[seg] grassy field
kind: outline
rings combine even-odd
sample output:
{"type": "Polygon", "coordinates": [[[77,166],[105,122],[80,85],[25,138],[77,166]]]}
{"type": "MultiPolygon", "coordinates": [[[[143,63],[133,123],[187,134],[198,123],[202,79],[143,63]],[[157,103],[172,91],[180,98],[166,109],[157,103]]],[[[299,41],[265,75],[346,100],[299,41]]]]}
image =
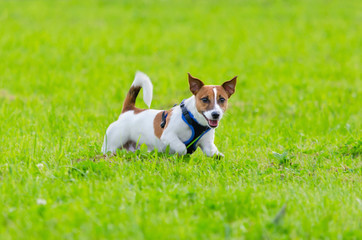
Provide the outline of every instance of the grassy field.
{"type": "MultiPolygon", "coordinates": [[[[343,1],[265,1],[81,1],[3,1],[0,6],[0,239],[362,239],[362,205],[361,70],[362,6],[359,0],[343,1]],[[115,158],[92,161],[93,156],[99,155],[105,129],[120,115],[123,100],[137,69],[150,75],[154,85],[153,108],[166,109],[190,96],[186,72],[190,73],[210,84],[220,84],[238,74],[237,90],[230,100],[230,107],[216,133],[216,144],[225,157],[221,160],[206,158],[199,149],[193,156],[179,157],[141,151],[134,153],[120,152],[115,158]]],[[[145,107],[140,98],[137,106],[145,107]]]]}

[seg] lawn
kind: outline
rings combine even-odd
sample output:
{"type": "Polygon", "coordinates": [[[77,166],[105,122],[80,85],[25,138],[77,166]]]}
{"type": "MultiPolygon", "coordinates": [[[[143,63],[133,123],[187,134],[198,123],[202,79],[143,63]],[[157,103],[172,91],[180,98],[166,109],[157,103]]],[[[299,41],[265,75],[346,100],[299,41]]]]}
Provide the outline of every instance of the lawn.
{"type": "MultiPolygon", "coordinates": [[[[361,75],[362,4],[359,0],[343,1],[306,0],[302,1],[231,1],[105,1],[14,1],[2,0],[0,7],[0,239],[362,239],[362,118],[361,75]],[[116,157],[104,159],[99,158],[104,133],[109,124],[118,118],[125,96],[137,69],[148,73],[154,85],[153,108],[167,109],[189,96],[187,71],[209,84],[220,84],[238,74],[236,93],[231,97],[228,110],[216,132],[216,144],[226,157],[220,160],[205,157],[199,149],[191,156],[180,157],[141,150],[135,153],[120,151],[116,157]]],[[[146,107],[140,97],[136,106],[146,107]]]]}

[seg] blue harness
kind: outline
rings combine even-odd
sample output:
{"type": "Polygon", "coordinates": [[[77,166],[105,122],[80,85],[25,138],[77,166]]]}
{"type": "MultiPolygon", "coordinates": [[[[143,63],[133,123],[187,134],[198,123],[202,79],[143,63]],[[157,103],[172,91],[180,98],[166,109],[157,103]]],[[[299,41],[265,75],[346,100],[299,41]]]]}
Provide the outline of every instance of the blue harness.
{"type": "MultiPolygon", "coordinates": [[[[189,126],[192,132],[191,136],[187,141],[183,142],[187,148],[187,152],[188,154],[192,154],[197,148],[196,143],[200,140],[202,136],[208,132],[211,128],[207,126],[200,125],[194,117],[186,108],[186,107],[183,100],[180,105],[180,107],[182,111],[182,118],[185,123],[189,126]]],[[[165,127],[168,114],[167,114],[165,110],[162,114],[162,118],[160,126],[163,128],[165,127]]]]}
{"type": "Polygon", "coordinates": [[[192,154],[197,148],[196,143],[200,140],[202,136],[208,132],[211,128],[207,126],[200,125],[191,113],[187,110],[185,106],[184,101],[182,101],[180,105],[180,107],[182,111],[182,118],[185,123],[189,126],[192,132],[191,138],[184,142],[185,146],[186,144],[187,152],[188,154],[192,154]]]}

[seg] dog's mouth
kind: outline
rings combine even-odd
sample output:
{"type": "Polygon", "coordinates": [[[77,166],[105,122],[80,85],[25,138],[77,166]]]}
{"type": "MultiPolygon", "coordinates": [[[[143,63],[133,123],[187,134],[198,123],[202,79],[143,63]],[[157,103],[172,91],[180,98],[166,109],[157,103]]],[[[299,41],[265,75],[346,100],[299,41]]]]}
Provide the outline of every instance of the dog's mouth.
{"type": "Polygon", "coordinates": [[[219,120],[209,120],[208,118],[208,123],[211,128],[216,128],[218,125],[219,120]]]}
{"type": "Polygon", "coordinates": [[[207,118],[204,114],[202,114],[207,121],[209,126],[209,127],[214,128],[216,128],[218,126],[219,120],[211,120],[207,118]]]}

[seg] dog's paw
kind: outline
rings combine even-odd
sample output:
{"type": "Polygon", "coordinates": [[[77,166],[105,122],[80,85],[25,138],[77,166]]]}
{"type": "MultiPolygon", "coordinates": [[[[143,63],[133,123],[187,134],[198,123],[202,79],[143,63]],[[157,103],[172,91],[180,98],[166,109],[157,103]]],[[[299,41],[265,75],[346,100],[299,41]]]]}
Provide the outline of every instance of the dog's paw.
{"type": "Polygon", "coordinates": [[[225,157],[223,153],[219,152],[217,152],[214,156],[214,158],[220,159],[225,157]]]}
{"type": "Polygon", "coordinates": [[[171,149],[171,151],[169,152],[176,154],[180,156],[186,155],[187,154],[187,150],[185,146],[184,148],[175,149],[171,149]]]}
{"type": "Polygon", "coordinates": [[[187,149],[186,148],[184,149],[180,152],[178,153],[181,155],[186,155],[187,153],[187,149]]]}

